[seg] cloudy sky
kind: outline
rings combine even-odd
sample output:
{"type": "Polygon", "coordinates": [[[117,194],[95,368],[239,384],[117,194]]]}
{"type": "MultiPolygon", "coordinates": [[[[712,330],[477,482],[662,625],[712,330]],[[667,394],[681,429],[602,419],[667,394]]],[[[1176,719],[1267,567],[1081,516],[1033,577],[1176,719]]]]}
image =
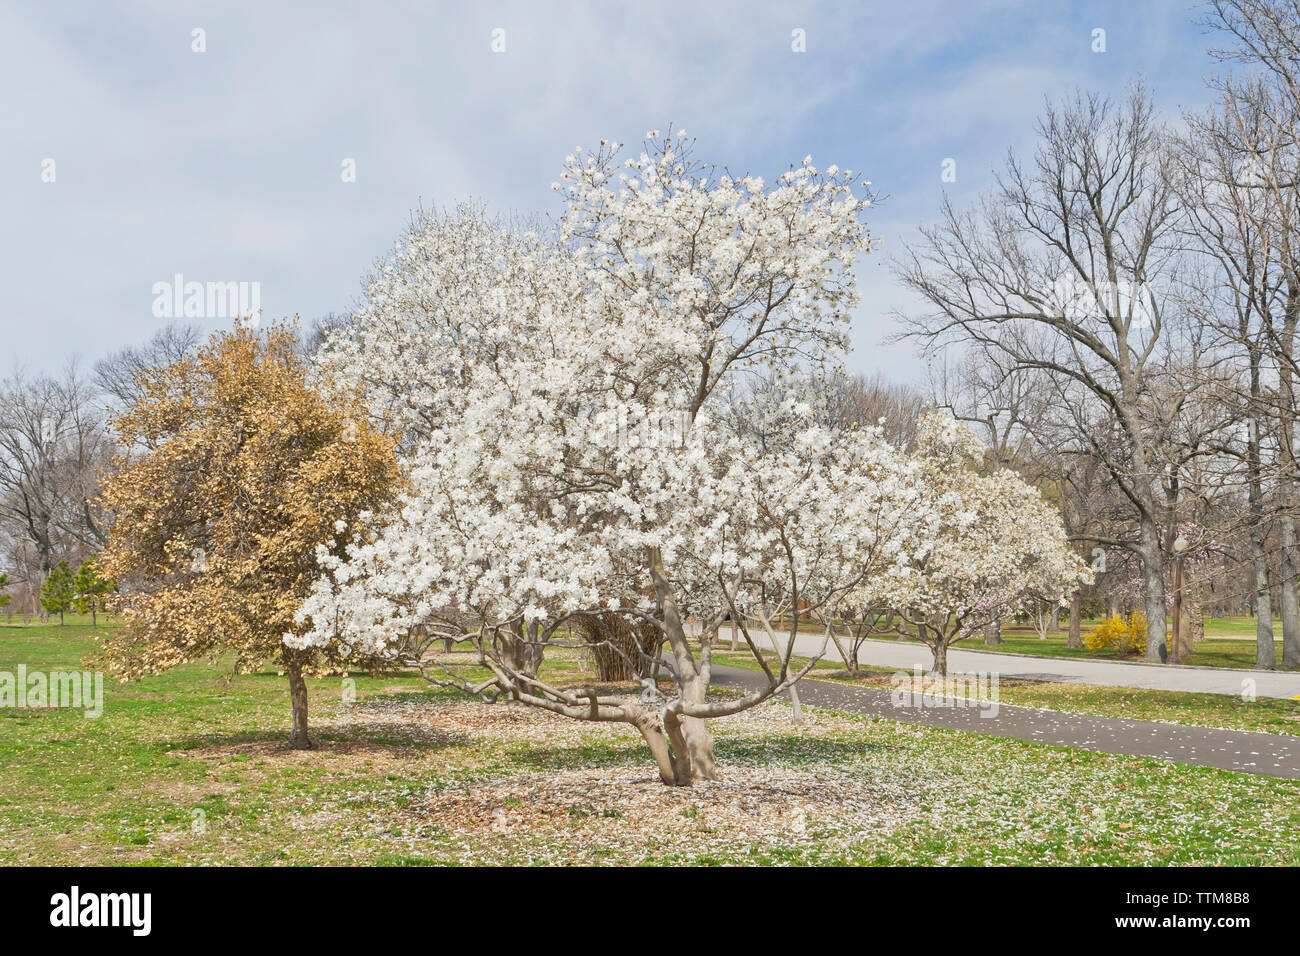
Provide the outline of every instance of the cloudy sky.
{"type": "Polygon", "coordinates": [[[884,247],[861,263],[864,300],[855,324],[853,366],[915,381],[924,371],[907,344],[883,345],[892,309],[915,306],[890,278],[889,257],[935,214],[944,189],[966,202],[986,188],[1009,148],[1033,149],[1033,125],[1044,101],[1083,87],[1121,95],[1133,80],[1144,78],[1169,116],[1205,103],[1204,77],[1213,69],[1195,6],[1184,0],[1097,2],[852,2],[819,4],[744,2],[474,2],[62,2],[8,0],[0,9],[0,242],[5,368],[53,369],[75,352],[87,361],[145,338],[166,321],[153,314],[156,282],[259,282],[264,319],[297,314],[306,322],[355,303],[363,273],[392,246],[411,210],[476,196],[500,212],[554,212],[550,187],[565,153],[605,138],[637,143],[645,130],[675,123],[698,137],[699,156],[769,177],[811,152],[817,164],[861,169],[886,198],[869,223],[884,247]],[[945,159],[955,160],[956,182],[941,179],[945,159]],[[1104,30],[1105,52],[1093,52],[1096,29],[1104,30]],[[806,53],[793,50],[795,30],[803,31],[806,53]],[[355,164],[355,182],[344,182],[348,160],[355,164]]]}

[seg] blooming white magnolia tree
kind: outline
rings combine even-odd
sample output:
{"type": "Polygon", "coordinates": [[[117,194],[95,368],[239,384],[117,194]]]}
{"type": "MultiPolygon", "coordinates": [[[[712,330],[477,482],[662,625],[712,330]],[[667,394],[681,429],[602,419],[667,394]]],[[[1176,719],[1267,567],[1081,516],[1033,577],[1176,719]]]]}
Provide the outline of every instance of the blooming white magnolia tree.
{"type": "Polygon", "coordinates": [[[421,219],[377,273],[356,319],[322,350],[321,373],[359,389],[377,421],[402,433],[411,487],[395,511],[338,530],[350,543],[343,559],[320,553],[325,573],[298,615],[304,632],[285,641],[298,647],[332,644],[407,661],[436,683],[585,720],[630,722],[642,732],[665,783],[682,785],[717,775],[707,719],[742,711],[790,688],[816,661],[793,667],[794,623],[782,644],[773,631],[774,615],[802,610],[831,621],[834,608],[909,599],[914,585],[933,583],[918,571],[918,532],[934,523],[925,510],[951,504],[926,485],[928,458],[907,459],[872,430],[831,430],[796,388],[736,410],[750,375],[837,364],[843,354],[848,313],[857,300],[851,265],[870,245],[861,217],[870,200],[856,192],[849,171],[816,170],[808,158],[770,184],[693,161],[693,143],[680,133],[662,139],[651,133],[643,152],[620,162],[616,143],[568,157],[560,183],[566,210],[548,236],[502,228],[472,209],[421,219]],[[538,672],[543,647],[567,644],[577,616],[615,613],[658,632],[660,651],[620,647],[642,679],[639,694],[547,683],[538,672]],[[721,621],[731,618],[767,677],[762,689],[741,697],[709,699],[712,653],[721,621]],[[779,653],[768,660],[750,627],[757,621],[779,653]]]}
{"type": "Polygon", "coordinates": [[[775,447],[717,423],[716,409],[742,378],[759,368],[838,361],[856,292],[850,266],[869,244],[850,173],[804,162],[770,183],[696,163],[684,134],[661,139],[652,134],[642,153],[621,163],[614,143],[568,157],[560,184],[567,206],[553,237],[505,233],[468,211],[419,223],[376,277],[355,323],[326,347],[322,370],[361,389],[375,415],[401,430],[408,443],[411,489],[396,514],[354,530],[346,561],[334,561],[301,612],[305,645],[330,643],[407,658],[435,681],[582,719],[632,722],[643,732],[665,782],[681,784],[716,775],[706,720],[754,706],[797,680],[788,652],[767,668],[767,687],[743,698],[708,700],[711,646],[723,617],[743,615],[782,590],[807,607],[827,605],[905,556],[899,538],[881,532],[909,489],[901,457],[871,432],[838,436],[815,424],[804,407],[783,408],[785,432],[775,447]],[[521,649],[564,642],[574,614],[612,612],[651,622],[662,633],[670,690],[646,679],[639,697],[544,684],[521,649]],[[468,679],[416,634],[440,635],[453,617],[487,679],[468,679]],[[697,644],[685,636],[688,617],[702,624],[697,644]]]}
{"type": "Polygon", "coordinates": [[[985,449],[966,427],[944,416],[930,415],[921,421],[918,448],[913,456],[920,482],[924,527],[917,530],[914,557],[892,600],[934,654],[933,672],[946,676],[948,647],[1007,615],[1044,599],[1061,604],[1076,588],[1091,581],[1090,568],[1069,548],[1059,511],[1014,472],[1004,469],[982,475],[976,469],[985,449]]]}

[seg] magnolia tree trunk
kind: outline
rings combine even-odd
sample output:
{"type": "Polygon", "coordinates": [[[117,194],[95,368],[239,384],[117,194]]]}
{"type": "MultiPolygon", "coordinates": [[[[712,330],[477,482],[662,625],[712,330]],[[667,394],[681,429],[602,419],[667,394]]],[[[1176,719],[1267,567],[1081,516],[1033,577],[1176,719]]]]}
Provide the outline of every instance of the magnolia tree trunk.
{"type": "MultiPolygon", "coordinates": [[[[713,738],[705,720],[683,714],[670,705],[663,710],[662,725],[672,750],[673,780],[669,780],[664,773],[664,765],[660,762],[661,776],[667,784],[688,785],[696,780],[717,779],[713,738]]],[[[652,549],[649,564],[657,598],[663,610],[663,626],[673,659],[682,702],[691,705],[702,705],[706,702],[709,676],[695,661],[685,634],[682,618],[669,582],[664,572],[660,554],[652,549]]]]}
{"type": "Polygon", "coordinates": [[[669,707],[657,712],[644,709],[633,722],[645,739],[656,762],[662,782],[671,786],[690,786],[697,780],[709,780],[718,779],[713,750],[713,738],[704,720],[683,715],[669,707]]]}
{"type": "Polygon", "coordinates": [[[543,658],[544,649],[539,637],[539,625],[533,621],[525,630],[523,624],[517,624],[512,632],[502,630],[498,636],[503,663],[513,670],[531,677],[536,677],[543,658]]]}
{"type": "MultiPolygon", "coordinates": [[[[699,718],[676,714],[670,711],[665,715],[664,724],[673,752],[676,772],[674,782],[678,785],[688,785],[696,780],[718,780],[714,754],[714,740],[705,720],[699,718]]],[[[684,699],[692,703],[703,703],[706,695],[702,688],[683,695],[684,699]]]]}
{"type": "MultiPolygon", "coordinates": [[[[713,780],[719,777],[715,763],[713,738],[705,720],[680,713],[670,705],[657,714],[646,712],[635,723],[654,755],[663,783],[675,786],[689,786],[697,780],[713,780]]],[[[683,680],[682,701],[704,704],[707,688],[699,679],[683,680]]]]}
{"type": "Polygon", "coordinates": [[[941,638],[934,643],[931,647],[934,659],[932,669],[933,674],[943,677],[947,677],[947,659],[948,645],[946,641],[941,638]]]}
{"type": "Polygon", "coordinates": [[[858,672],[858,644],[851,632],[846,638],[847,646],[832,630],[831,639],[845,664],[847,673],[855,676],[858,672]]]}
{"type": "MultiPolygon", "coordinates": [[[[665,728],[676,758],[677,784],[688,784],[696,780],[712,780],[718,778],[714,754],[714,741],[705,719],[675,714],[671,709],[666,712],[664,720],[665,728]]],[[[707,697],[707,679],[700,674],[691,660],[691,673],[683,679],[682,699],[689,704],[704,704],[707,697]]],[[[672,637],[670,628],[670,644],[676,644],[677,639],[672,637]]],[[[680,621],[677,626],[680,631],[680,621]]]]}
{"type": "Polygon", "coordinates": [[[308,737],[308,703],[306,683],[299,662],[286,663],[286,672],[289,680],[292,711],[292,728],[289,744],[290,749],[310,749],[314,746],[308,737]]]}

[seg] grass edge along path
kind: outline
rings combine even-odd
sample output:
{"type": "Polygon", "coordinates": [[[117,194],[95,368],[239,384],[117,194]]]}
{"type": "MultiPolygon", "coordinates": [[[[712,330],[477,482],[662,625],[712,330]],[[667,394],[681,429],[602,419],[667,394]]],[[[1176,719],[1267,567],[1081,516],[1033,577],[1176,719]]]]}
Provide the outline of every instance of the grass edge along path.
{"type": "MultiPolygon", "coordinates": [[[[1300,780],[1300,737],[1192,726],[1048,710],[983,701],[926,695],[897,694],[892,690],[805,678],[797,687],[803,704],[829,710],[967,732],[1121,755],[1160,759],[1245,773],[1300,780]]],[[[766,687],[766,680],[754,670],[714,665],[713,682],[722,687],[756,690],[766,687]]]]}

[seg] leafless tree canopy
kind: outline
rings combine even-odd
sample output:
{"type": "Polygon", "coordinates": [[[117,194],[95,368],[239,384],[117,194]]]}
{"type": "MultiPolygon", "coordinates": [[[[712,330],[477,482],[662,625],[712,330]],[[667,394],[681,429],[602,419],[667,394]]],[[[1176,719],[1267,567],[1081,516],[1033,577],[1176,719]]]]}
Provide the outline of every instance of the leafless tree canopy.
{"type": "Polygon", "coordinates": [[[100,474],[113,454],[113,444],[92,384],[74,362],[58,376],[16,374],[0,384],[0,534],[5,544],[7,568],[22,610],[35,610],[35,597],[49,572],[62,559],[74,564],[100,547],[106,532],[106,518],[94,503],[100,474]]]}
{"type": "Polygon", "coordinates": [[[195,349],[203,337],[201,328],[194,324],[173,323],[156,332],[147,343],[140,346],[128,346],[97,362],[94,368],[93,382],[109,400],[121,407],[129,406],[138,398],[138,377],[141,372],[173,364],[195,349]]]}
{"type": "MultiPolygon", "coordinates": [[[[1209,80],[1217,101],[1171,127],[1160,121],[1148,92],[1137,85],[1123,103],[1084,93],[1045,106],[1032,159],[1010,155],[992,190],[968,210],[944,203],[940,217],[895,265],[899,279],[923,297],[924,310],[899,317],[906,335],[932,356],[929,398],[984,434],[995,462],[1022,470],[1059,500],[1071,535],[1098,571],[1094,597],[1110,610],[1141,605],[1149,618],[1147,658],[1159,659],[1176,541],[1195,566],[1197,601],[1210,601],[1221,612],[1257,614],[1258,666],[1274,667],[1273,614],[1281,615],[1284,667],[1300,667],[1300,542],[1296,528],[1296,329],[1300,308],[1300,9],[1295,0],[1211,0],[1202,10],[1223,69],[1209,80]]],[[[1076,641],[1079,600],[1075,600],[1071,636],[1076,641]]]]}

